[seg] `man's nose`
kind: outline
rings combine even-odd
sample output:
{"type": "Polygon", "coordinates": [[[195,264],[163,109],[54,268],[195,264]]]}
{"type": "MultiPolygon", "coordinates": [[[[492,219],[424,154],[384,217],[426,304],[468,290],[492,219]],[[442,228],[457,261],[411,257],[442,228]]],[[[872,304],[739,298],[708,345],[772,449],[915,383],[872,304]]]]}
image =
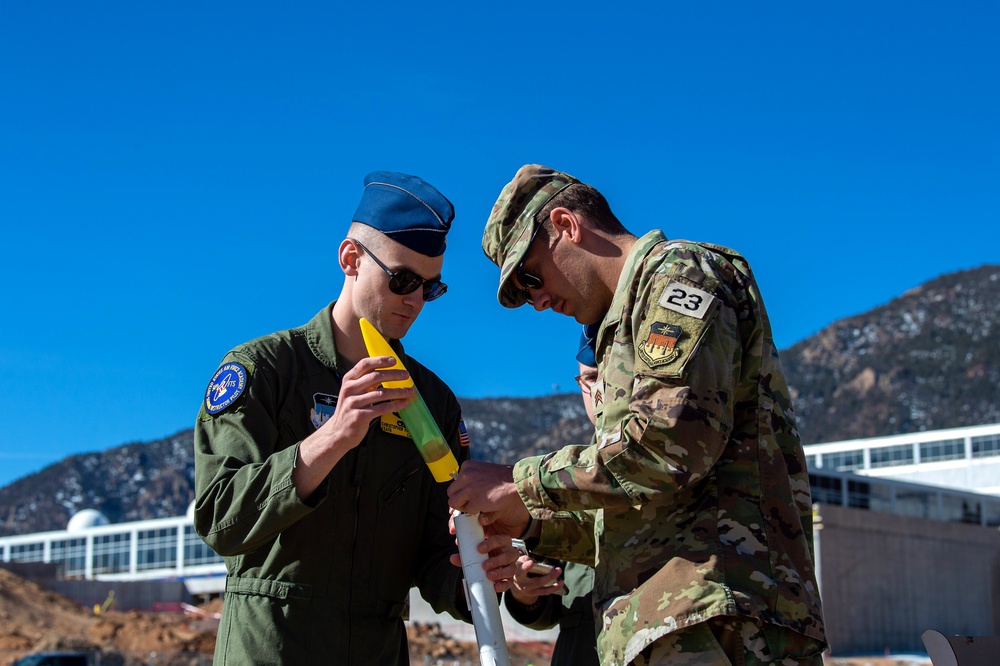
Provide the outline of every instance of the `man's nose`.
{"type": "Polygon", "coordinates": [[[535,290],[530,290],[532,298],[531,303],[535,310],[539,312],[549,308],[551,304],[551,299],[548,294],[541,293],[535,290]]]}
{"type": "Polygon", "coordinates": [[[416,290],[403,296],[404,303],[413,308],[421,308],[424,302],[423,297],[423,292],[422,288],[417,288],[416,290]]]}

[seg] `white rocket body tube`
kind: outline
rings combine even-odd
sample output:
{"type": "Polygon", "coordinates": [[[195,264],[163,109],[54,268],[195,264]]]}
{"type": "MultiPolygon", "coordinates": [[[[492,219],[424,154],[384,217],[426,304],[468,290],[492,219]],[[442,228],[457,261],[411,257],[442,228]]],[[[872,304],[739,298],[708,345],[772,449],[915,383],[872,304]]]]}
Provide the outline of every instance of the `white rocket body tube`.
{"type": "Polygon", "coordinates": [[[483,564],[489,555],[478,552],[478,545],[485,539],[483,527],[479,523],[478,514],[467,514],[454,510],[453,517],[462,565],[467,599],[472,614],[474,627],[480,654],[481,666],[510,666],[510,662],[502,624],[498,600],[493,583],[487,577],[483,564]]]}

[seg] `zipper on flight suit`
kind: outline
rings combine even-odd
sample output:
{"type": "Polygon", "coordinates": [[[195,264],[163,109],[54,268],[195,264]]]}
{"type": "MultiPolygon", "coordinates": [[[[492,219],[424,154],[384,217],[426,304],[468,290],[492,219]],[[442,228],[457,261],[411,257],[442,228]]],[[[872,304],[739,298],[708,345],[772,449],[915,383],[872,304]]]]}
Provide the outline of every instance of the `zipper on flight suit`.
{"type": "Polygon", "coordinates": [[[422,468],[416,467],[402,479],[399,485],[387,495],[383,501],[383,506],[387,505],[401,492],[405,491],[408,480],[422,468]]]}
{"type": "MultiPolygon", "coordinates": [[[[357,454],[353,471],[352,480],[354,487],[355,508],[354,513],[355,517],[352,544],[352,553],[356,555],[358,546],[358,542],[360,506],[360,497],[361,485],[364,478],[365,458],[367,450],[367,442],[371,427],[357,448],[357,454]]],[[[348,599],[348,609],[353,608],[353,598],[355,574],[354,556],[352,557],[350,581],[348,599]]],[[[347,654],[349,658],[352,653],[352,629],[348,626],[347,637],[347,654]]]]}

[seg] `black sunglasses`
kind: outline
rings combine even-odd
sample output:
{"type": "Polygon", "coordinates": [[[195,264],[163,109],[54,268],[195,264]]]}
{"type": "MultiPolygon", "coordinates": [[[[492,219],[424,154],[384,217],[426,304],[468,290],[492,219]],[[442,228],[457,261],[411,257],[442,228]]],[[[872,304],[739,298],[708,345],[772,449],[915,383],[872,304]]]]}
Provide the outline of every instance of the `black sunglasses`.
{"type": "Polygon", "coordinates": [[[394,272],[385,265],[367,248],[359,240],[348,238],[362,248],[389,277],[389,288],[392,293],[399,295],[406,295],[414,292],[417,288],[422,286],[423,291],[422,296],[425,302],[433,301],[446,293],[447,285],[439,280],[427,280],[408,269],[394,272]]]}
{"type": "Polygon", "coordinates": [[[528,290],[533,289],[537,290],[543,287],[543,280],[537,276],[524,270],[523,267],[524,262],[538,233],[542,226],[540,223],[533,232],[521,261],[516,268],[514,272],[516,277],[522,288],[521,290],[527,302],[532,304],[532,299],[528,290]]]}

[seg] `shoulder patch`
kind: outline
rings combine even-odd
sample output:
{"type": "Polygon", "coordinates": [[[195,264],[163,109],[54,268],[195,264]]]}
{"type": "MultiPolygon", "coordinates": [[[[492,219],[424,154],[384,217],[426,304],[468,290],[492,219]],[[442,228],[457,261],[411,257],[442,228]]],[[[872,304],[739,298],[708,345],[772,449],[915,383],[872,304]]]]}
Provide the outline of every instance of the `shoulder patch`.
{"type": "Polygon", "coordinates": [[[246,368],[239,362],[229,362],[221,366],[211,380],[206,391],[205,400],[205,409],[208,414],[214,415],[219,413],[234,403],[246,388],[248,374],[246,368]]]}
{"type": "Polygon", "coordinates": [[[653,321],[648,330],[643,329],[646,333],[644,338],[637,346],[637,352],[650,368],[668,364],[680,357],[681,350],[677,347],[677,341],[685,334],[681,326],[658,321],[653,321]]]}
{"type": "Polygon", "coordinates": [[[660,369],[676,376],[680,376],[689,359],[694,355],[719,309],[718,299],[710,292],[671,278],[655,289],[637,328],[635,338],[635,352],[638,358],[649,370],[660,369]]]}
{"type": "Polygon", "coordinates": [[[461,446],[466,447],[470,446],[470,437],[466,426],[464,422],[464,419],[460,419],[459,424],[459,430],[460,442],[461,446]]]}
{"type": "Polygon", "coordinates": [[[665,285],[658,302],[661,307],[685,315],[700,319],[704,319],[716,297],[710,293],[696,287],[671,280],[665,285]]]}

